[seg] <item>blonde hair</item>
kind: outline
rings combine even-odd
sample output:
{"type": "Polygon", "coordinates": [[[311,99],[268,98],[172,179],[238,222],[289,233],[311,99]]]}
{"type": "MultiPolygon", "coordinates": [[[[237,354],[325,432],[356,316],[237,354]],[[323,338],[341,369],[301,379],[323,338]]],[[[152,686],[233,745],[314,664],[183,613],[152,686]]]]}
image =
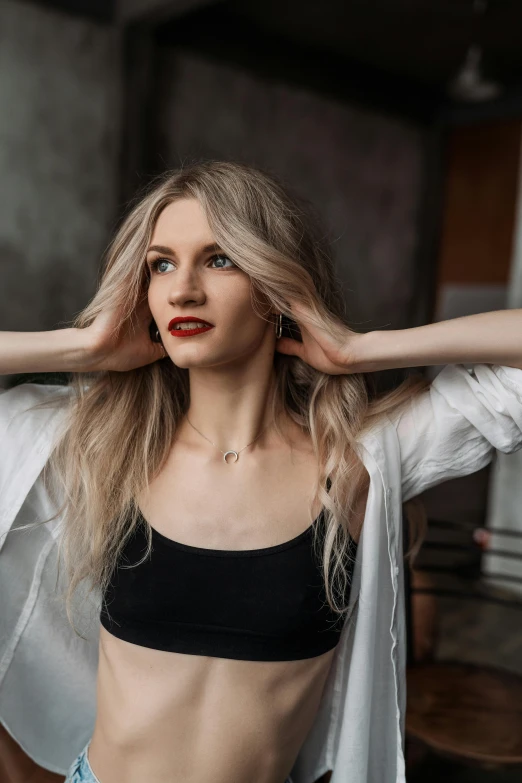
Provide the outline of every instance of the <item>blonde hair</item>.
{"type": "MultiPolygon", "coordinates": [[[[196,198],[201,204],[218,245],[252,280],[254,310],[262,317],[254,292],[262,292],[277,312],[288,312],[286,295],[310,308],[316,323],[336,335],[345,335],[349,328],[341,286],[335,274],[332,256],[314,210],[265,171],[232,162],[206,161],[164,174],[135,202],[106,251],[104,266],[94,298],[72,323],[76,328],[86,328],[105,307],[121,307],[123,325],[128,320],[132,326],[136,306],[147,292],[148,274],[145,257],[157,218],[165,206],[180,198],[196,198]]],[[[104,595],[116,560],[140,519],[136,496],[164,466],[179,422],[189,405],[188,372],[166,358],[128,372],[73,373],[65,423],[44,470],[44,479],[63,501],[53,519],[63,514],[58,555],[64,557],[68,579],[65,597],[67,616],[75,628],[70,606],[75,590],[84,581],[104,595]]],[[[320,468],[312,505],[319,499],[324,509],[323,572],[328,603],[340,616],[346,609],[342,598],[346,593],[350,534],[358,534],[353,519],[356,500],[370,481],[358,452],[357,437],[367,428],[405,402],[429,383],[423,376],[407,378],[396,390],[371,399],[371,374],[328,375],[313,368],[298,357],[274,353],[276,388],[271,404],[276,423],[282,410],[309,436],[320,468]],[[325,488],[327,479],[331,481],[329,492],[325,488]]],[[[151,553],[151,527],[146,523],[147,549],[144,559],[151,553]]]]}

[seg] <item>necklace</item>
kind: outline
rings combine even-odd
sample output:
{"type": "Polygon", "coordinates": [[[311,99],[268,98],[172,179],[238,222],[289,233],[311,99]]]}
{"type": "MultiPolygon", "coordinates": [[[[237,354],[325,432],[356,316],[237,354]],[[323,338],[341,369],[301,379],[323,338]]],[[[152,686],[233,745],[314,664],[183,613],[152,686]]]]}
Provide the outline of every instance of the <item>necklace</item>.
{"type": "Polygon", "coordinates": [[[194,430],[203,437],[216,448],[218,448],[224,456],[224,462],[228,464],[232,464],[238,461],[238,457],[240,452],[255,442],[266,429],[269,426],[267,425],[263,428],[255,439],[248,444],[237,451],[233,450],[223,451],[215,444],[196,428],[190,421],[187,414],[186,415],[187,421],[194,430]],[[230,454],[234,455],[235,459],[230,463],[227,462],[227,456],[230,454]]]}

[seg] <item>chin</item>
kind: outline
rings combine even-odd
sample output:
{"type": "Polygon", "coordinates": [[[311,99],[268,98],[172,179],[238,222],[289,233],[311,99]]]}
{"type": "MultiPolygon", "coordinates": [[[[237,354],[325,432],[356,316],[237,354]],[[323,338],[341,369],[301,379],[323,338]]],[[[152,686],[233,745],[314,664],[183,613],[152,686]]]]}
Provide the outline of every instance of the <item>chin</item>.
{"type": "Polygon", "coordinates": [[[207,355],[205,356],[195,356],[173,357],[172,360],[177,366],[183,369],[216,369],[228,367],[235,365],[239,366],[247,361],[246,356],[225,356],[207,355]]]}
{"type": "Polygon", "coordinates": [[[216,362],[215,357],[188,357],[190,356],[179,357],[173,356],[172,360],[175,365],[183,369],[193,369],[210,367],[215,366],[216,362]]]}

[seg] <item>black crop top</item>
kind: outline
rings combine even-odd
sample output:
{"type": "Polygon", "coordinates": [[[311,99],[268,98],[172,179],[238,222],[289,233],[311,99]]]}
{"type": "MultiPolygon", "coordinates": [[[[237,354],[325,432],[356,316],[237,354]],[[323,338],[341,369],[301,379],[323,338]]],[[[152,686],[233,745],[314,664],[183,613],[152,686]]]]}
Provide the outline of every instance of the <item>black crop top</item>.
{"type": "MultiPolygon", "coordinates": [[[[313,547],[314,527],[324,521],[323,511],[310,527],[294,538],[281,544],[254,550],[214,550],[182,544],[164,536],[152,527],[152,553],[137,567],[113,569],[109,587],[105,594],[100,617],[102,626],[113,635],[131,643],[160,650],[207,656],[247,660],[271,661],[298,660],[317,656],[335,647],[339,640],[344,618],[333,612],[326,601],[321,560],[313,547]]],[[[122,552],[126,567],[140,561],[146,551],[145,521],[141,513],[139,523],[122,552]]],[[[350,539],[350,553],[355,560],[356,542],[350,539]]],[[[350,582],[353,565],[350,558],[349,569],[350,582]]]]}

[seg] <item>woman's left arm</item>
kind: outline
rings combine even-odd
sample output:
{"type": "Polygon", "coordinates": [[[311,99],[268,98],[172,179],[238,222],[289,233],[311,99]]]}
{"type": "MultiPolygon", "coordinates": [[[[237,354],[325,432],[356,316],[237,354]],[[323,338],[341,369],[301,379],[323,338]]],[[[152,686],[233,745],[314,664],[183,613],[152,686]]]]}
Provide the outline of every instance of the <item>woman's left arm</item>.
{"type": "Polygon", "coordinates": [[[490,364],[522,369],[522,309],[501,310],[460,317],[417,327],[397,330],[376,330],[362,334],[354,332],[344,325],[339,325],[335,334],[317,325],[303,306],[291,301],[290,315],[298,322],[301,331],[302,342],[284,336],[276,341],[276,350],[284,354],[297,355],[313,367],[323,372],[335,375],[377,371],[398,368],[453,364],[490,364]]]}
{"type": "Polygon", "coordinates": [[[494,364],[522,369],[522,309],[511,309],[483,313],[461,317],[403,330],[373,331],[363,335],[357,346],[357,368],[359,372],[369,372],[395,368],[450,364],[494,364]]]}

